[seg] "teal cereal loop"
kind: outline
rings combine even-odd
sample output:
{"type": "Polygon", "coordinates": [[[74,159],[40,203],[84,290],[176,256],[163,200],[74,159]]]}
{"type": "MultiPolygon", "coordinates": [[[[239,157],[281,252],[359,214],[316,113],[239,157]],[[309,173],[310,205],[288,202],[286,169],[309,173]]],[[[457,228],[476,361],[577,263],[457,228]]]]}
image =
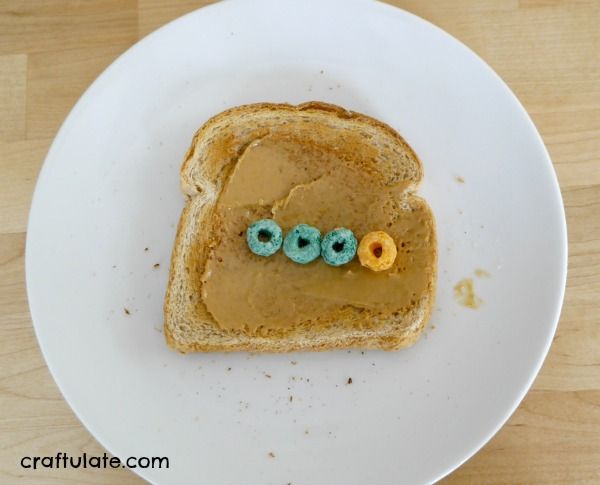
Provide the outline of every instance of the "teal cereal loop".
{"type": "Polygon", "coordinates": [[[321,254],[325,262],[332,266],[340,266],[349,262],[353,259],[356,253],[358,242],[351,230],[344,228],[337,228],[325,235],[322,241],[321,248],[321,254]]]}
{"type": "Polygon", "coordinates": [[[282,244],[282,231],[276,222],[270,219],[264,219],[253,222],[248,228],[246,234],[246,238],[249,249],[255,254],[259,256],[267,257],[272,255],[278,251],[282,244]]]}
{"type": "Polygon", "coordinates": [[[321,235],[318,229],[309,225],[303,224],[298,224],[289,231],[284,240],[283,245],[283,250],[287,257],[293,261],[300,264],[307,264],[313,261],[321,255],[321,235]]]}

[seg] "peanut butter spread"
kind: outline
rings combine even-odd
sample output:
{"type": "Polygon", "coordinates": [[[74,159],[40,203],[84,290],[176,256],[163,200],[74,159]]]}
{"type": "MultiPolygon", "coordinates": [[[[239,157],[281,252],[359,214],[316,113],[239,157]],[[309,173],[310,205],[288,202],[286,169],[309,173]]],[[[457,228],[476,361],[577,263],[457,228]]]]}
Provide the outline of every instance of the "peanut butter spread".
{"type": "Polygon", "coordinates": [[[458,282],[454,287],[454,295],[456,300],[462,305],[469,308],[473,309],[477,309],[483,302],[475,293],[473,280],[470,278],[465,278],[458,282]]]}
{"type": "Polygon", "coordinates": [[[403,181],[391,184],[388,177],[378,172],[372,161],[361,165],[336,155],[335,147],[321,147],[296,141],[290,136],[272,134],[251,142],[231,170],[214,210],[211,247],[202,278],[202,300],[220,328],[244,330],[248,332],[289,328],[296,325],[333,321],[338,313],[348,307],[355,307],[367,315],[389,315],[407,310],[414,306],[428,289],[435,267],[435,238],[432,214],[424,201],[404,192],[406,185],[403,181]],[[246,244],[245,231],[249,224],[260,218],[273,218],[285,233],[296,224],[303,223],[318,227],[323,235],[336,227],[345,227],[352,230],[358,239],[370,231],[384,230],[393,238],[398,248],[398,255],[391,269],[377,273],[361,266],[357,258],[344,266],[334,267],[328,265],[320,258],[306,265],[295,264],[280,251],[267,258],[252,254],[246,244]]]}

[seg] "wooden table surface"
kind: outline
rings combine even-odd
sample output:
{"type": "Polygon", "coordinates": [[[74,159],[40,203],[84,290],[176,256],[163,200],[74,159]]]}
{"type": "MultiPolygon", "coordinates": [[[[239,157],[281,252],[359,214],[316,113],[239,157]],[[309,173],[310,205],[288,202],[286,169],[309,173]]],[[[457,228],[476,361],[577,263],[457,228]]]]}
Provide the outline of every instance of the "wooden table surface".
{"type": "MultiPolygon", "coordinates": [[[[396,0],[391,2],[435,23],[471,47],[489,63],[510,86],[532,116],[553,158],[566,208],[569,236],[569,276],[561,321],[549,355],[534,386],[506,425],[482,450],[444,481],[454,483],[600,483],[600,0],[396,0]]],[[[104,68],[137,40],[173,18],[211,2],[198,0],[7,1],[0,0],[0,443],[0,483],[139,483],[143,481],[127,470],[23,470],[19,465],[22,456],[55,455],[58,450],[79,456],[83,451],[96,456],[104,451],[74,415],[53,382],[37,344],[28,310],[24,277],[24,250],[27,216],[35,180],[49,146],[60,124],[84,90],[104,68]]]]}

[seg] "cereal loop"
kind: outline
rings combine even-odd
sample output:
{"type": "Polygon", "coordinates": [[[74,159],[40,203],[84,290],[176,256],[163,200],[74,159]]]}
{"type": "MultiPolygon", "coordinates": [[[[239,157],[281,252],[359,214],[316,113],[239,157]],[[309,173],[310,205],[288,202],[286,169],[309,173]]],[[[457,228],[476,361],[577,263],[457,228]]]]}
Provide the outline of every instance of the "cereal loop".
{"type": "Polygon", "coordinates": [[[282,230],[276,222],[270,219],[264,219],[256,221],[249,226],[246,232],[246,238],[249,249],[255,254],[259,256],[266,257],[273,255],[279,250],[282,244],[282,230]]]}
{"type": "Polygon", "coordinates": [[[283,250],[286,256],[293,261],[300,264],[307,264],[313,261],[321,255],[321,236],[320,232],[317,228],[304,224],[298,224],[289,231],[284,240],[283,245],[283,250]]]}
{"type": "Polygon", "coordinates": [[[389,269],[393,264],[397,255],[397,249],[394,241],[390,235],[383,231],[375,231],[367,234],[363,237],[359,245],[357,252],[360,262],[364,266],[374,271],[383,271],[389,269]]]}
{"type": "Polygon", "coordinates": [[[336,228],[323,237],[321,247],[321,254],[324,261],[331,266],[341,266],[351,261],[354,257],[356,253],[357,241],[351,230],[344,228],[336,228]]]}

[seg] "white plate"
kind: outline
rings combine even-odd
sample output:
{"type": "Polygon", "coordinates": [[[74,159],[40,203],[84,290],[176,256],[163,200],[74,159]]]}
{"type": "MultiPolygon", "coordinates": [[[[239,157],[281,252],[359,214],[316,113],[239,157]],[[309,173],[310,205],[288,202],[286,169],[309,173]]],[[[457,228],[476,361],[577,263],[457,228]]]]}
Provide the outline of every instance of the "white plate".
{"type": "Polygon", "coordinates": [[[135,470],[146,479],[160,484],[360,484],[425,483],[441,478],[473,454],[499,429],[526,393],[544,359],[557,324],[566,276],[566,229],[561,197],[548,154],[529,117],[512,93],[493,71],[462,44],[432,25],[401,10],[370,1],[319,1],[228,1],[189,14],[153,33],[114,62],[85,93],[62,126],[46,159],[33,199],[26,250],[28,293],[33,320],[43,353],[60,389],[82,422],[109,451],[119,456],[168,456],[171,468],[135,470]],[[431,325],[414,348],[394,353],[349,351],[285,355],[211,354],[182,356],[167,349],[160,329],[169,258],[183,199],[179,187],[179,165],[194,132],[208,117],[228,107],[257,101],[300,102],[316,99],[334,103],[377,117],[398,129],[424,161],[425,179],[421,192],[435,211],[439,234],[439,291],[431,325]],[[453,285],[478,267],[489,271],[491,278],[475,278],[476,293],[485,301],[478,311],[459,306],[453,298],[453,285]]]}

